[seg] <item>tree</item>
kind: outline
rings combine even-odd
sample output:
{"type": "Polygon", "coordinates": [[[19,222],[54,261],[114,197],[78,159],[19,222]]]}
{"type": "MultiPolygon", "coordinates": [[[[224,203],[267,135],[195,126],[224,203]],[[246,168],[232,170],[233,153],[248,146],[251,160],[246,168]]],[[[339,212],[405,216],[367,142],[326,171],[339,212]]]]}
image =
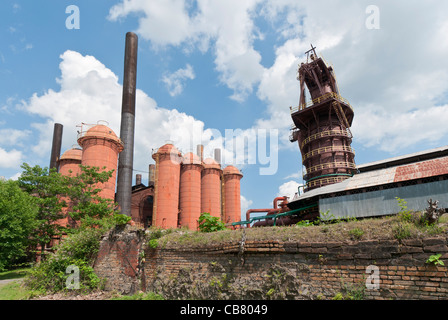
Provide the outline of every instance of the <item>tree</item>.
{"type": "Polygon", "coordinates": [[[107,182],[113,174],[113,170],[100,172],[100,168],[80,165],[81,173],[75,176],[64,176],[52,169],[42,168],[37,165],[32,167],[25,163],[21,166],[24,170],[18,180],[21,188],[34,198],[37,209],[35,229],[31,236],[35,244],[40,246],[43,253],[46,245],[53,239],[68,233],[76,232],[81,227],[86,227],[111,226],[114,222],[114,212],[117,205],[112,200],[102,198],[99,194],[101,190],[101,184],[107,182]],[[57,221],[70,216],[73,225],[61,225],[57,221]]]}
{"type": "Polygon", "coordinates": [[[81,173],[77,176],[71,177],[65,177],[68,187],[67,196],[70,202],[68,214],[77,224],[79,226],[85,227],[98,226],[105,223],[108,223],[108,219],[113,217],[117,204],[110,199],[102,198],[99,194],[101,190],[98,186],[99,184],[107,182],[111,177],[113,173],[113,170],[107,171],[100,171],[99,167],[94,167],[80,165],[81,169],[81,173]]]}
{"type": "Polygon", "coordinates": [[[25,163],[20,167],[24,170],[18,180],[21,188],[34,197],[34,202],[37,206],[36,227],[32,235],[32,240],[41,247],[42,252],[44,252],[45,247],[53,238],[61,236],[65,232],[65,227],[55,222],[65,217],[62,210],[67,204],[63,197],[67,192],[68,188],[67,183],[63,176],[58,173],[55,169],[42,168],[37,165],[32,167],[25,163]]]}
{"type": "Polygon", "coordinates": [[[20,189],[18,182],[10,180],[6,181],[0,180],[0,271],[7,269],[26,255],[26,250],[30,244],[30,236],[36,226],[37,208],[35,204],[35,199],[27,193],[20,189]]]}

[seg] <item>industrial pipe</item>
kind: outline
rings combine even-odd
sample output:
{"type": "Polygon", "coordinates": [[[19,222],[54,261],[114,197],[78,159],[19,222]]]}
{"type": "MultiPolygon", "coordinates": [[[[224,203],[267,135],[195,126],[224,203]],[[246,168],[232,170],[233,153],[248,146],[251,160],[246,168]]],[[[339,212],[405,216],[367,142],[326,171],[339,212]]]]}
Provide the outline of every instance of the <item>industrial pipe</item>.
{"type": "Polygon", "coordinates": [[[278,208],[278,201],[281,200],[283,201],[282,206],[283,208],[287,203],[288,197],[284,196],[279,196],[281,197],[276,197],[273,201],[273,208],[276,209],[278,208]]]}
{"type": "MultiPolygon", "coordinates": [[[[250,214],[256,212],[267,212],[267,215],[273,215],[279,212],[282,209],[274,209],[271,208],[267,209],[249,209],[246,213],[246,221],[249,221],[250,219],[250,214]]],[[[247,227],[250,228],[250,224],[249,223],[247,227]]]]}
{"type": "Polygon", "coordinates": [[[137,61],[138,39],[137,35],[129,31],[126,35],[123,85],[122,108],[120,134],[120,138],[124,145],[124,149],[119,156],[118,167],[117,194],[117,201],[121,209],[121,213],[130,216],[131,212],[132,181],[134,142],[135,118],[136,83],[137,67],[137,61]]]}
{"type": "MultiPolygon", "coordinates": [[[[277,227],[279,225],[289,225],[293,223],[293,220],[290,218],[292,217],[281,217],[277,219],[276,223],[277,227]]],[[[255,223],[254,223],[253,227],[269,226],[273,226],[274,224],[274,223],[273,219],[267,219],[264,221],[259,221],[255,223]]]]}
{"type": "MultiPolygon", "coordinates": [[[[290,210],[286,207],[286,206],[288,202],[288,197],[284,196],[280,196],[273,199],[273,208],[255,209],[251,209],[247,210],[246,215],[246,221],[250,221],[250,214],[256,212],[266,212],[268,216],[269,215],[273,215],[282,212],[286,212],[290,210]],[[278,203],[281,199],[282,202],[279,209],[278,203]]],[[[255,226],[261,226],[262,224],[263,223],[258,222],[253,225],[255,226]]],[[[250,224],[248,224],[248,227],[250,227],[250,224]]]]}
{"type": "Polygon", "coordinates": [[[54,126],[53,138],[51,154],[50,159],[50,169],[55,168],[57,172],[58,170],[58,161],[60,157],[63,129],[63,125],[59,123],[55,123],[54,126]]]}

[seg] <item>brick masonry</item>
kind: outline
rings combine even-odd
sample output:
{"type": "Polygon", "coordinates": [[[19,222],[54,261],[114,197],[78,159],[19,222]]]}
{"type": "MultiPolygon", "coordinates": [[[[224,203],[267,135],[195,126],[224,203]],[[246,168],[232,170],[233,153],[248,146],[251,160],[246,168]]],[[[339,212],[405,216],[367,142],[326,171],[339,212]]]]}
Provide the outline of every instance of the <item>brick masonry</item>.
{"type": "Polygon", "coordinates": [[[364,299],[424,299],[435,300],[448,298],[448,267],[425,263],[431,255],[442,254],[440,261],[448,258],[447,237],[441,237],[424,239],[394,240],[376,240],[345,242],[292,242],[270,241],[246,241],[242,247],[240,243],[215,244],[202,248],[163,248],[151,249],[144,242],[144,237],[134,232],[131,236],[117,235],[104,237],[95,267],[98,274],[108,280],[107,289],[130,293],[140,290],[160,293],[169,299],[329,299],[339,296],[343,297],[360,295],[364,299]],[[374,266],[372,270],[367,270],[368,266],[374,266]]]}
{"type": "Polygon", "coordinates": [[[121,229],[113,229],[103,237],[94,265],[94,270],[99,277],[106,279],[105,289],[108,291],[116,291],[122,294],[131,294],[145,287],[141,285],[142,276],[141,269],[142,246],[144,242],[144,232],[141,230],[131,230],[127,225],[125,230],[121,229]]]}

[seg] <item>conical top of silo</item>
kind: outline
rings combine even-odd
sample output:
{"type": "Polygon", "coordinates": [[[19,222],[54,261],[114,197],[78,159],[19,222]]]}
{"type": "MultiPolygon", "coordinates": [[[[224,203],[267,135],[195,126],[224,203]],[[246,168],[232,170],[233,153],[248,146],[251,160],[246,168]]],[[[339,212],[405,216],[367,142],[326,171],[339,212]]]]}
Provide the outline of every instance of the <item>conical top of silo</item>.
{"type": "Polygon", "coordinates": [[[234,174],[241,175],[242,177],[242,173],[234,166],[230,165],[226,167],[223,171],[223,172],[225,175],[228,174],[234,174]]]}
{"type": "Polygon", "coordinates": [[[64,152],[60,158],[60,160],[70,159],[71,160],[77,160],[81,161],[82,159],[82,150],[79,148],[72,148],[64,152]]]}
{"type": "Polygon", "coordinates": [[[185,164],[196,164],[200,165],[201,164],[201,160],[199,156],[191,152],[190,152],[186,154],[185,154],[182,159],[182,163],[185,164]]]}
{"type": "Polygon", "coordinates": [[[219,163],[215,160],[211,158],[205,158],[203,162],[204,168],[209,169],[209,168],[214,169],[221,169],[221,167],[219,163]]]}

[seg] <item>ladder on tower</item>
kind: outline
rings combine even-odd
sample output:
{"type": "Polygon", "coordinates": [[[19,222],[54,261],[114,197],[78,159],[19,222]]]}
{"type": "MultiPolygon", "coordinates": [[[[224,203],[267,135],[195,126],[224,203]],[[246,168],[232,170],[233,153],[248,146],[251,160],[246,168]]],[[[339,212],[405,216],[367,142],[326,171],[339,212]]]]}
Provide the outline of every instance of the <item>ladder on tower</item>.
{"type": "Polygon", "coordinates": [[[339,101],[335,100],[337,101],[333,102],[333,106],[340,123],[344,130],[346,130],[350,139],[352,139],[353,136],[350,129],[350,126],[341,105],[340,105],[339,101]]]}

